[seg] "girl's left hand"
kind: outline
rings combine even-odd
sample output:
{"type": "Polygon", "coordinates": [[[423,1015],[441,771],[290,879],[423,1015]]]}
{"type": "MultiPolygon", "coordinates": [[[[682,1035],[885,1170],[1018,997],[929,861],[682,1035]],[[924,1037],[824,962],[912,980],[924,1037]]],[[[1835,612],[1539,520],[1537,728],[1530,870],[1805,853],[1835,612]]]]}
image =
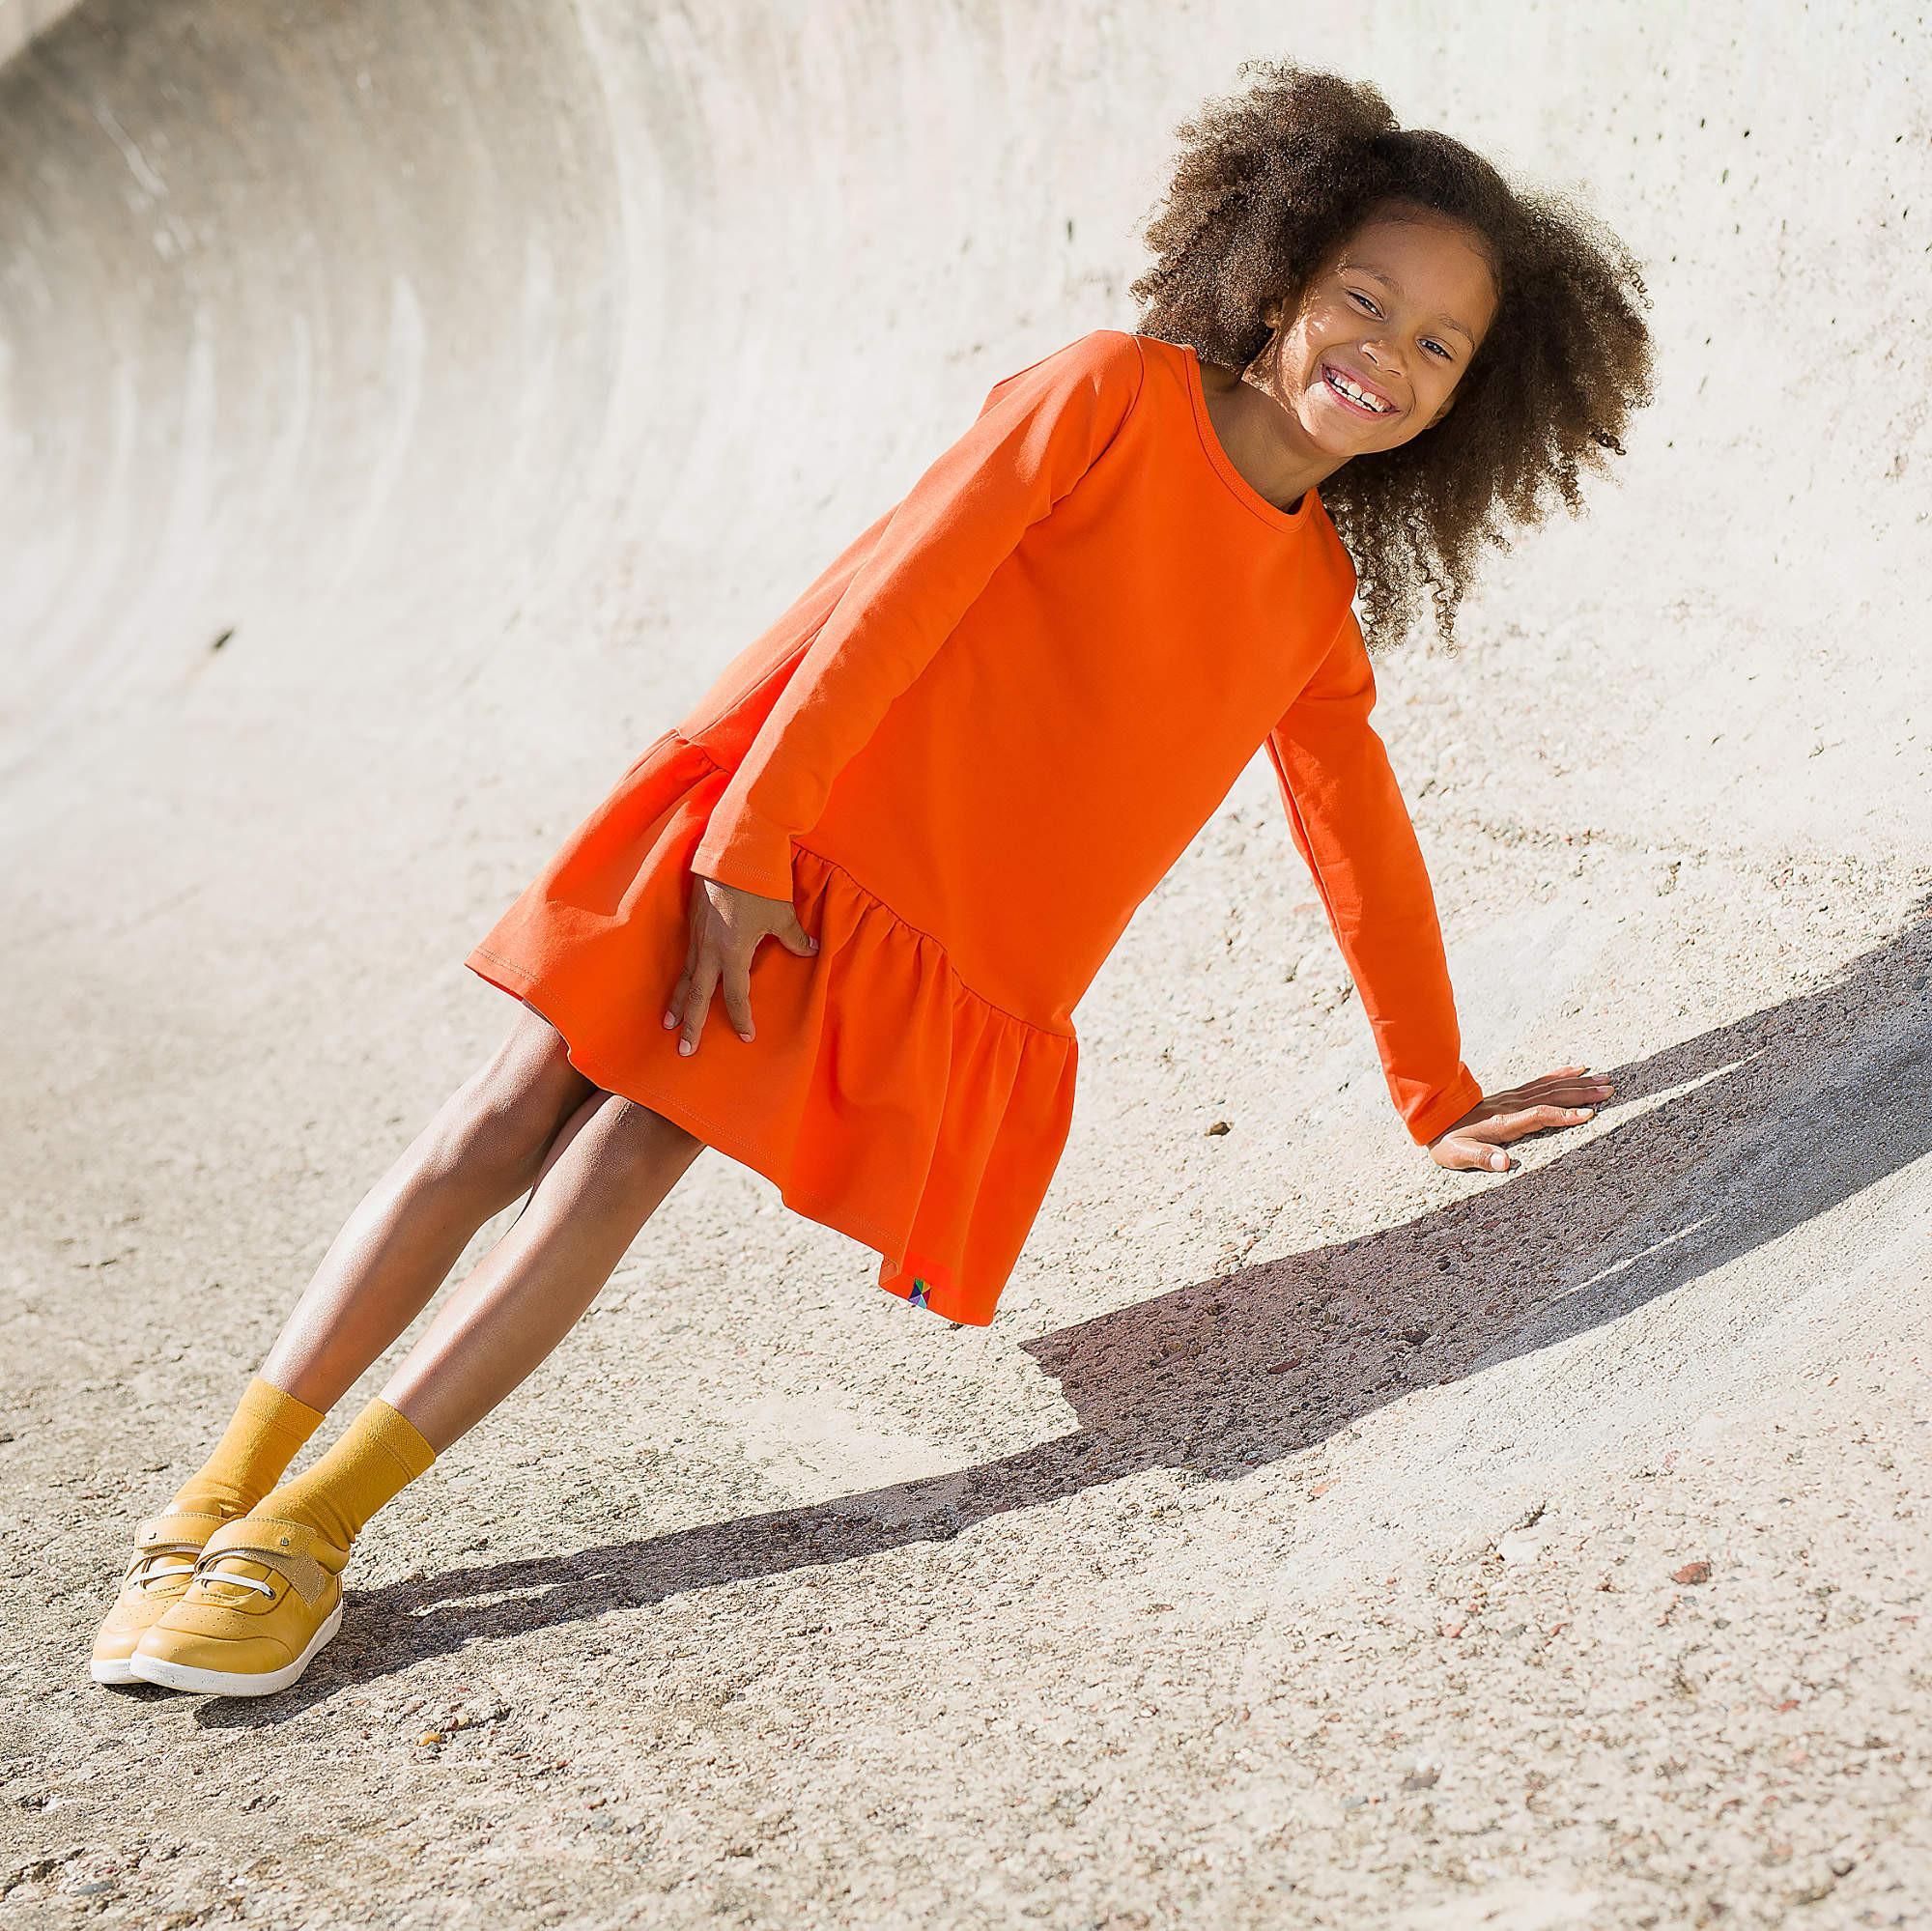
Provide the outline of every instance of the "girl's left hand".
{"type": "Polygon", "coordinates": [[[1613,1091],[1607,1077],[1580,1065],[1561,1067],[1535,1080],[1490,1094],[1428,1145],[1433,1161],[1445,1168],[1498,1170],[1509,1167],[1509,1156],[1500,1144],[1535,1132],[1577,1123],[1593,1116],[1596,1104],[1613,1091]]]}

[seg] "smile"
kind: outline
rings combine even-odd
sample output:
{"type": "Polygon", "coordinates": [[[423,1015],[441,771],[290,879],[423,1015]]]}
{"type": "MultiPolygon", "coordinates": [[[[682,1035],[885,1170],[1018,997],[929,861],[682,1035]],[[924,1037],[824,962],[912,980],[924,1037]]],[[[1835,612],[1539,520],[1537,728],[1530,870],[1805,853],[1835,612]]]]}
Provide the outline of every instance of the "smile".
{"type": "Polygon", "coordinates": [[[1324,364],[1321,370],[1324,385],[1348,408],[1361,414],[1379,417],[1395,412],[1394,405],[1381,403],[1348,378],[1324,364]]]}

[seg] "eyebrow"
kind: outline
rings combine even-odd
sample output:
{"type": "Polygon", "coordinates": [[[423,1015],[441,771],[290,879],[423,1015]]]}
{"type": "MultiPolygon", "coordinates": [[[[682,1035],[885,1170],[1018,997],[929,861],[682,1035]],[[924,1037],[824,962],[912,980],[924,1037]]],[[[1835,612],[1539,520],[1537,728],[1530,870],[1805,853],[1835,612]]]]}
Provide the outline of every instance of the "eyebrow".
{"type": "MultiPolygon", "coordinates": [[[[1366,265],[1344,261],[1337,264],[1340,269],[1350,270],[1369,276],[1380,282],[1397,295],[1403,294],[1401,286],[1394,278],[1366,265]]],[[[1475,334],[1464,325],[1444,313],[1431,319],[1438,325],[1462,333],[1472,345],[1475,341],[1475,334]]]]}

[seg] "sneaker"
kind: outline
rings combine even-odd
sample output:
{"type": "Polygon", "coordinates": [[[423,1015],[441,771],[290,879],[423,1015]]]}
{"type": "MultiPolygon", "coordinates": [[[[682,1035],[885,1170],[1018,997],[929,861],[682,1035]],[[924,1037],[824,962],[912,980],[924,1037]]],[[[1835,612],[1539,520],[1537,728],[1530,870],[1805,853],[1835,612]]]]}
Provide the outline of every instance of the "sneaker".
{"type": "Polygon", "coordinates": [[[128,1661],[134,1678],[185,1690],[229,1695],[264,1695],[291,1687],[339,1629],[343,1597],[340,1574],[351,1554],[303,1522],[251,1515],[227,1521],[209,1536],[184,1594],[141,1636],[128,1661]]]}
{"type": "Polygon", "coordinates": [[[196,1566],[196,1559],[212,1533],[228,1519],[211,1512],[167,1512],[140,1522],[134,1536],[134,1552],[124,1573],[117,1600],[100,1625],[94,1641],[89,1671],[95,1683],[122,1686],[135,1681],[129,1665],[131,1654],[149,1628],[182,1598],[196,1566]]]}

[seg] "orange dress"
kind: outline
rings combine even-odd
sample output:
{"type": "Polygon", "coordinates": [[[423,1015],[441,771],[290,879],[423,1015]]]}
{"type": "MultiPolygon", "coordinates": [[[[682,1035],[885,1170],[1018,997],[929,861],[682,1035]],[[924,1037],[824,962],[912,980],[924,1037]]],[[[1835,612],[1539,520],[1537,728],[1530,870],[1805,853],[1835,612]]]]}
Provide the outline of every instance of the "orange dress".
{"type": "Polygon", "coordinates": [[[777,1184],[786,1205],[877,1251],[879,1285],[957,1321],[987,1324],[1054,1174],[1070,1123],[1078,1058],[1074,1008],[1132,917],[1265,744],[1289,821],[1360,996],[1396,1110],[1423,1145],[1481,1099],[1461,1043],[1433,895],[1415,835],[1370,716],[1377,686],[1350,603],[1356,573],[1315,491],[1285,512],[1247,484],[1214,435],[1194,351],[1149,336],[1098,327],[993,385],[973,425],[649,746],[468,955],[466,965],[548,1017],[589,1080],[646,1104],[777,1184]],[[762,940],[749,971],[754,1039],[738,1038],[716,994],[696,1053],[685,1058],[660,1019],[684,964],[694,872],[792,903],[820,949],[808,958],[762,940]]]}

